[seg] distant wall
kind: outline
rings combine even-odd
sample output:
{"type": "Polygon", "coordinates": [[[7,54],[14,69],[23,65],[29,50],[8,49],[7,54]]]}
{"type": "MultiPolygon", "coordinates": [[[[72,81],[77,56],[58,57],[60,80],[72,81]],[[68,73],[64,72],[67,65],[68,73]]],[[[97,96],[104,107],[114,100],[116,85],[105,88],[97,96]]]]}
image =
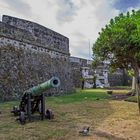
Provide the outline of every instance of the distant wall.
{"type": "Polygon", "coordinates": [[[47,28],[35,23],[28,21],[12,17],[7,16],[3,16],[3,20],[0,24],[0,82],[0,100],[9,100],[21,97],[23,91],[27,89],[40,83],[44,82],[53,76],[58,76],[61,81],[61,85],[59,88],[50,90],[47,93],[50,95],[62,94],[71,92],[74,88],[71,71],[71,67],[69,59],[70,54],[69,51],[69,39],[66,37],[47,28]]]}
{"type": "Polygon", "coordinates": [[[121,74],[117,74],[113,73],[115,74],[109,74],[109,76],[108,77],[110,86],[123,86],[123,75],[121,74]]]}
{"type": "MultiPolygon", "coordinates": [[[[95,70],[96,70],[96,76],[98,76],[96,82],[97,86],[99,82],[98,82],[99,80],[102,85],[103,83],[105,87],[112,86],[130,86],[131,82],[131,78],[129,77],[125,71],[120,69],[116,70],[116,72],[112,73],[109,72],[109,69],[108,64],[102,63],[101,64],[97,66],[95,70]]],[[[90,60],[80,58],[76,57],[70,57],[70,60],[72,69],[72,73],[74,84],[77,87],[81,87],[82,71],[82,70],[87,69],[88,69],[88,74],[90,77],[91,83],[93,83],[91,76],[93,76],[92,61],[90,60]]]]}
{"type": "MultiPolygon", "coordinates": [[[[91,68],[91,63],[90,65],[91,60],[90,62],[89,60],[76,57],[70,57],[70,60],[72,72],[73,82],[75,86],[75,87],[80,88],[82,84],[83,74],[82,72],[84,68],[85,67],[90,69],[88,71],[90,72],[91,68]]],[[[89,74],[93,74],[92,75],[94,74],[90,73],[89,74]]]]}
{"type": "Polygon", "coordinates": [[[130,75],[129,77],[126,71],[124,70],[119,69],[114,73],[109,73],[108,78],[108,80],[110,84],[110,86],[131,86],[132,77],[131,79],[130,75]]]}

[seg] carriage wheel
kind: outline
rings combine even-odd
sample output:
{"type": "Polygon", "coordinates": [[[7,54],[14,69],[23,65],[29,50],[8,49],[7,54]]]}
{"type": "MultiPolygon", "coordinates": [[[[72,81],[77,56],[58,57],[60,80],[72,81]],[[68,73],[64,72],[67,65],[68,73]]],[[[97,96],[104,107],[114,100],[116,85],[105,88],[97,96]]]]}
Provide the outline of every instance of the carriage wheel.
{"type": "Polygon", "coordinates": [[[21,111],[20,113],[19,120],[22,125],[24,125],[26,120],[25,113],[26,112],[21,111]]]}
{"type": "Polygon", "coordinates": [[[13,106],[13,110],[10,112],[14,114],[14,116],[18,116],[19,114],[19,110],[17,106],[13,106]]]}
{"type": "Polygon", "coordinates": [[[54,115],[51,109],[47,109],[46,112],[46,118],[49,119],[53,119],[54,117],[54,115]]]}

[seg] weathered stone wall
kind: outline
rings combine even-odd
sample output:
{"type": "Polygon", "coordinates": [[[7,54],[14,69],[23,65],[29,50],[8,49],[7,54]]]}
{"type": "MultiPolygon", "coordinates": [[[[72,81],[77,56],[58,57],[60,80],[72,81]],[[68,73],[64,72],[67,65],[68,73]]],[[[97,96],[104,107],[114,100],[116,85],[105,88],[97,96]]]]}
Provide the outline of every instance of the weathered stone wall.
{"type": "Polygon", "coordinates": [[[23,91],[31,87],[46,81],[53,76],[58,76],[61,81],[61,85],[59,88],[50,90],[47,93],[50,95],[67,93],[71,92],[74,88],[71,73],[71,68],[69,60],[69,39],[57,33],[38,24],[23,20],[11,17],[4,16],[2,22],[0,22],[0,76],[0,100],[8,100],[22,96],[23,91]]]}
{"type": "Polygon", "coordinates": [[[66,37],[45,27],[40,25],[39,24],[24,20],[8,16],[3,16],[2,21],[0,27],[2,31],[0,32],[4,32],[4,33],[0,35],[4,35],[6,32],[6,37],[11,37],[17,40],[18,40],[32,44],[39,46],[40,46],[43,48],[49,49],[50,50],[54,50],[63,53],[69,54],[69,39],[66,37]]]}
{"type": "Polygon", "coordinates": [[[81,67],[78,63],[72,62],[71,61],[72,72],[72,76],[73,82],[75,86],[75,87],[80,88],[81,87],[81,83],[82,77],[81,67]]]}
{"type": "Polygon", "coordinates": [[[108,80],[110,84],[110,86],[131,86],[131,82],[132,80],[130,76],[128,76],[127,72],[123,70],[119,69],[117,70],[115,70],[117,71],[113,73],[109,73],[108,78],[108,80]]]}
{"type": "Polygon", "coordinates": [[[75,87],[80,88],[81,88],[83,76],[82,71],[84,66],[85,67],[89,67],[90,69],[90,65],[88,63],[89,60],[76,57],[70,57],[71,66],[72,72],[73,82],[75,86],[75,87]]]}
{"type": "Polygon", "coordinates": [[[111,74],[111,72],[108,76],[108,80],[111,87],[114,86],[123,86],[123,75],[121,74],[115,74],[117,73],[111,74]]]}

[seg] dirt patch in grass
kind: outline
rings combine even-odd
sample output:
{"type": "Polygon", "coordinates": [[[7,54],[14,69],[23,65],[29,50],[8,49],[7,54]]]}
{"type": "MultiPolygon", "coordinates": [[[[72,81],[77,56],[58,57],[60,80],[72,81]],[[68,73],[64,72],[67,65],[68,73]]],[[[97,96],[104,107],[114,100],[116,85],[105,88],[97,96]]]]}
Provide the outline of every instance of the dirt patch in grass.
{"type": "Polygon", "coordinates": [[[104,120],[104,122],[100,125],[100,129],[102,130],[106,130],[104,131],[109,132],[114,135],[117,136],[127,139],[132,140],[139,140],[140,136],[140,116],[138,112],[137,105],[135,103],[131,103],[122,101],[111,101],[113,102],[109,102],[114,110],[117,110],[104,120]]]}
{"type": "Polygon", "coordinates": [[[123,100],[131,96],[129,95],[124,95],[118,94],[114,94],[113,96],[112,94],[112,99],[117,100],[123,100]]]}

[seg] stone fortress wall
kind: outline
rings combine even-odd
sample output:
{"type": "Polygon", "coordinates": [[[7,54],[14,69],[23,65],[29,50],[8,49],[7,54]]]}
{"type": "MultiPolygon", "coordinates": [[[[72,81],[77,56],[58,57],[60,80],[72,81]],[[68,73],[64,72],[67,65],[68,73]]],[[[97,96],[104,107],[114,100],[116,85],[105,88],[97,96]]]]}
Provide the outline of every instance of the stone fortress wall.
{"type": "Polygon", "coordinates": [[[62,35],[47,28],[36,23],[13,17],[7,16],[3,16],[2,21],[0,24],[0,82],[0,100],[8,100],[22,96],[23,91],[27,89],[40,83],[44,82],[53,76],[58,76],[61,81],[61,86],[56,89],[50,90],[46,93],[50,94],[60,94],[67,93],[71,92],[74,88],[71,71],[71,67],[69,59],[70,55],[69,50],[69,39],[62,35]]]}

